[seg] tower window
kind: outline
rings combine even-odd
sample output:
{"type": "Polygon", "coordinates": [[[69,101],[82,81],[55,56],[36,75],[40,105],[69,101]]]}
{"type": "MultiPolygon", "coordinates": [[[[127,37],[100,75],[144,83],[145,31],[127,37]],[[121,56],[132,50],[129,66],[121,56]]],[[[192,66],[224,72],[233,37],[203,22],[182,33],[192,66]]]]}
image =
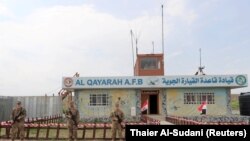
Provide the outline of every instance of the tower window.
{"type": "Polygon", "coordinates": [[[159,66],[160,63],[157,58],[145,58],[141,59],[141,69],[147,70],[154,69],[160,69],[160,64],[159,66]]]}

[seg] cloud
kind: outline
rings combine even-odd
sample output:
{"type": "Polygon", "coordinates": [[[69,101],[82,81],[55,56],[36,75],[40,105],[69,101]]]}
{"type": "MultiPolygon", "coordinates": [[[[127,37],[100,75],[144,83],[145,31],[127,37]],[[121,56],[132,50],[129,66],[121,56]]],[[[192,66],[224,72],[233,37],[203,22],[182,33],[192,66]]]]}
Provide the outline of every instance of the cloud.
{"type": "Polygon", "coordinates": [[[176,51],[178,52],[174,52],[168,55],[167,58],[170,59],[177,57],[183,54],[183,51],[176,51]]]}
{"type": "Polygon", "coordinates": [[[79,6],[56,6],[48,8],[41,8],[36,10],[31,14],[18,21],[10,21],[0,22],[0,56],[1,64],[0,77],[4,82],[0,84],[0,95],[40,95],[60,87],[62,76],[72,76],[75,72],[79,72],[81,76],[128,76],[133,74],[133,69],[130,35],[130,30],[136,22],[142,25],[143,34],[140,41],[139,48],[141,52],[146,51],[145,53],[151,53],[151,43],[154,39],[156,46],[160,36],[160,28],[157,29],[160,23],[160,16],[143,16],[133,20],[125,20],[116,18],[112,15],[96,11],[92,5],[81,5],[79,6]]]}
{"type": "Polygon", "coordinates": [[[1,16],[6,17],[12,17],[13,15],[13,14],[4,4],[0,2],[0,18],[1,16]]]}
{"type": "Polygon", "coordinates": [[[196,12],[192,9],[187,7],[186,1],[180,0],[171,0],[167,2],[166,12],[168,16],[176,18],[177,16],[179,20],[180,19],[181,19],[188,24],[192,24],[197,18],[198,16],[197,12],[196,12]]]}
{"type": "MultiPolygon", "coordinates": [[[[73,6],[60,6],[46,7],[37,9],[27,16],[15,21],[0,21],[0,81],[0,95],[41,95],[55,93],[60,89],[62,76],[73,76],[75,72],[79,72],[81,76],[129,76],[133,75],[133,69],[131,44],[130,35],[130,28],[139,36],[139,53],[152,53],[152,40],[155,44],[155,52],[161,52],[161,15],[157,16],[153,15],[144,15],[131,20],[125,20],[106,13],[102,13],[96,10],[93,5],[77,5],[73,6]]],[[[183,57],[178,57],[185,53],[186,59],[193,58],[193,53],[187,54],[187,50],[191,49],[185,46],[193,46],[192,42],[185,38],[184,35],[190,35],[174,26],[178,23],[180,18],[186,26],[194,24],[198,15],[196,11],[188,8],[184,1],[177,0],[175,1],[169,1],[166,12],[170,16],[164,24],[165,28],[165,38],[167,42],[171,40],[179,40],[176,42],[182,42],[182,46],[167,46],[167,50],[168,68],[167,70],[171,72],[183,74],[187,72],[186,68],[190,68],[190,63],[183,64],[183,57]],[[173,57],[176,61],[170,61],[173,57]],[[173,31],[177,32],[172,35],[173,31]]],[[[187,71],[194,72],[191,68],[187,71]]]]}

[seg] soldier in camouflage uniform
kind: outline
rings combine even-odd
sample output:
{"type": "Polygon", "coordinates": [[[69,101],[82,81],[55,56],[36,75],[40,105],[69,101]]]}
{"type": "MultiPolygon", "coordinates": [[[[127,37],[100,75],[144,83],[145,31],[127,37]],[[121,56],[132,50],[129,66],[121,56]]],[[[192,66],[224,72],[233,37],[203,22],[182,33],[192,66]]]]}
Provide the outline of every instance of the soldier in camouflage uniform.
{"type": "Polygon", "coordinates": [[[24,137],[24,126],[26,114],[26,109],[21,106],[21,102],[19,101],[18,101],[15,108],[12,111],[11,117],[13,121],[11,132],[11,137],[12,141],[14,141],[18,132],[19,129],[20,132],[20,137],[21,141],[23,141],[24,137]]]}
{"type": "Polygon", "coordinates": [[[80,116],[79,117],[79,112],[76,108],[74,102],[70,102],[69,108],[66,113],[67,122],[68,126],[69,136],[69,141],[77,140],[77,132],[79,120],[80,116]]]}
{"type": "Polygon", "coordinates": [[[121,104],[121,98],[119,96],[115,104],[119,104],[119,108],[121,104]]]}
{"type": "Polygon", "coordinates": [[[115,109],[112,113],[111,111],[110,117],[112,122],[112,141],[115,141],[116,136],[116,132],[118,129],[118,132],[120,140],[122,140],[122,127],[121,123],[124,119],[124,115],[123,111],[119,108],[119,104],[117,103],[115,103],[115,109]]]}

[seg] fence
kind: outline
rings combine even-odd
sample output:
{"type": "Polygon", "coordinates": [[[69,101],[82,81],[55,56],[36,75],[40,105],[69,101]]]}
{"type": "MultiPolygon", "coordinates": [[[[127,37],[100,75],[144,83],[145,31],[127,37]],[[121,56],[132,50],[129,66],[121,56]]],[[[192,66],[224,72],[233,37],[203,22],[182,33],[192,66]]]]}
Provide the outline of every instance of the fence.
{"type": "MultiPolygon", "coordinates": [[[[68,134],[67,131],[67,125],[63,123],[58,123],[58,120],[62,118],[62,116],[58,115],[59,116],[50,117],[46,119],[42,118],[26,120],[25,127],[26,135],[25,137],[28,141],[29,139],[42,140],[48,140],[52,139],[57,140],[66,139],[68,134]],[[53,133],[55,134],[50,134],[53,133]]],[[[83,123],[78,125],[78,139],[83,140],[83,139],[92,140],[104,140],[111,139],[111,123],[83,123]]],[[[9,139],[10,137],[11,122],[2,122],[0,125],[0,139],[9,139]]],[[[145,125],[147,124],[142,122],[139,122],[135,123],[122,123],[123,130],[123,134],[125,133],[124,129],[126,125],[145,125]]]]}
{"type": "Polygon", "coordinates": [[[29,96],[25,97],[0,97],[0,107],[1,105],[0,112],[0,121],[5,121],[10,119],[10,115],[12,110],[16,103],[16,101],[20,100],[25,108],[27,112],[27,117],[40,117],[58,114],[62,114],[62,102],[61,97],[57,96],[29,96]]]}
{"type": "Polygon", "coordinates": [[[211,117],[185,117],[171,116],[167,116],[166,119],[166,121],[170,122],[176,125],[248,125],[250,124],[248,120],[244,117],[225,117],[230,120],[223,120],[223,117],[219,117],[222,119],[220,121],[216,120],[207,120],[207,118],[213,118],[211,117]],[[234,119],[238,118],[237,119],[237,120],[234,119]]]}
{"type": "MultiPolygon", "coordinates": [[[[58,122],[62,119],[62,115],[55,115],[51,116],[47,116],[40,118],[29,118],[25,119],[25,125],[26,129],[28,124],[28,128],[31,124],[31,127],[36,124],[45,124],[60,123],[58,122]]],[[[10,121],[4,121],[6,122],[1,122],[0,125],[0,139],[3,138],[9,138],[10,136],[10,131],[12,122],[10,121]],[[4,128],[5,129],[5,133],[4,134],[6,135],[2,135],[1,132],[4,128]]],[[[29,129],[27,133],[28,135],[29,133],[29,129]]]]}

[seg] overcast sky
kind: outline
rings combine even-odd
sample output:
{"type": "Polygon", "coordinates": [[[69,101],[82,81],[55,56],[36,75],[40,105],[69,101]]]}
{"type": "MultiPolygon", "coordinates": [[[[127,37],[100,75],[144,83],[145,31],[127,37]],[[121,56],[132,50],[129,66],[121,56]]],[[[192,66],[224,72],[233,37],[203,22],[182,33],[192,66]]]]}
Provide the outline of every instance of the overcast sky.
{"type": "MultiPolygon", "coordinates": [[[[139,40],[138,45],[139,53],[153,53],[152,41],[154,41],[155,53],[161,53],[161,4],[164,4],[165,62],[165,75],[192,75],[196,72],[199,65],[199,48],[202,48],[202,63],[205,67],[205,74],[246,74],[250,75],[250,67],[249,63],[250,59],[250,20],[249,16],[250,10],[250,0],[189,0],[0,0],[0,95],[13,96],[32,95],[36,96],[45,94],[52,95],[53,93],[57,94],[61,87],[61,80],[63,76],[72,76],[78,71],[82,77],[99,76],[133,76],[132,63],[132,55],[130,35],[130,28],[136,34],[139,40]]],[[[250,91],[249,87],[231,91],[235,93],[250,91]]]]}

